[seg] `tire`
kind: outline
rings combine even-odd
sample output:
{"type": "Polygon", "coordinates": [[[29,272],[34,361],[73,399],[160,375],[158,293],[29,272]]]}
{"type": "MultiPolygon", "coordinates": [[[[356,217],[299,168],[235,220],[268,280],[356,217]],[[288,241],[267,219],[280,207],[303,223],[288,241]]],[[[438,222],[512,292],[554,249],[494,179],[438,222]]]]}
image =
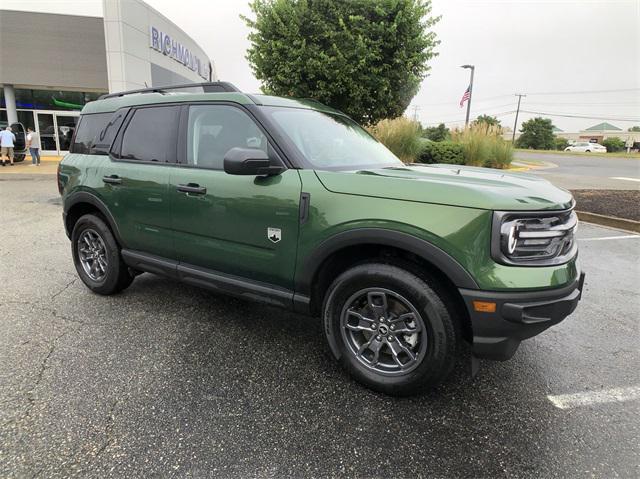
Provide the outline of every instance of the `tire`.
{"type": "Polygon", "coordinates": [[[585,150],[586,153],[590,153],[592,151],[590,150],[585,150]]]}
{"type": "Polygon", "coordinates": [[[421,278],[399,267],[387,264],[369,263],[353,267],[339,276],[328,289],[323,306],[323,324],[326,337],[333,355],[355,379],[371,389],[391,395],[406,396],[434,386],[444,379],[454,367],[460,334],[443,297],[432,280],[421,278]]]}
{"type": "Polygon", "coordinates": [[[88,214],[79,218],[75,224],[71,235],[73,260],[77,273],[86,286],[94,292],[103,295],[109,295],[117,293],[128,287],[134,279],[128,268],[122,259],[119,247],[110,229],[103,219],[93,214],[88,214]]]}

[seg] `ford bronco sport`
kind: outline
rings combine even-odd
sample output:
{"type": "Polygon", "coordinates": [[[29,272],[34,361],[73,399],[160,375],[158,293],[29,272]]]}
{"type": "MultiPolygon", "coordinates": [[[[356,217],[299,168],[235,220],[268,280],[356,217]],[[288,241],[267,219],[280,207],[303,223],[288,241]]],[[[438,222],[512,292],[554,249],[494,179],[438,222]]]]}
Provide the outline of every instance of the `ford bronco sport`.
{"type": "Polygon", "coordinates": [[[156,273],[213,290],[321,317],[331,354],[359,381],[378,391],[401,396],[438,383],[451,371],[463,339],[470,343],[474,358],[509,359],[522,341],[561,321],[578,306],[584,278],[577,265],[576,217],[572,195],[537,177],[491,169],[445,165],[405,165],[346,115],[315,102],[241,93],[227,82],[108,94],[84,107],[70,152],[59,165],[58,184],[64,207],[64,225],[71,242],[74,264],[83,283],[96,294],[111,295],[124,289],[142,272],[156,273]]]}

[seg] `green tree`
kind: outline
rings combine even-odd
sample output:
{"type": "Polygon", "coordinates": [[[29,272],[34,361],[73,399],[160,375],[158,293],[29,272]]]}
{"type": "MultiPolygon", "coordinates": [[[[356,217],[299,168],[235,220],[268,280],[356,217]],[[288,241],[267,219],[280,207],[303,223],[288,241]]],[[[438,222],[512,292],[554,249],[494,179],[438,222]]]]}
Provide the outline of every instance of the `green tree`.
{"type": "Polygon", "coordinates": [[[500,121],[494,116],[484,114],[479,116],[478,116],[474,122],[477,125],[486,125],[487,127],[491,127],[493,126],[498,128],[502,128],[500,121]]]}
{"type": "Polygon", "coordinates": [[[243,18],[252,31],[248,36],[251,43],[246,56],[256,77],[263,82],[262,90],[269,94],[314,99],[344,112],[361,123],[373,124],[381,119],[398,117],[403,113],[416,93],[429,68],[427,62],[436,55],[434,49],[438,42],[431,28],[440,18],[431,16],[431,0],[252,0],[250,6],[256,19],[243,18]]]}
{"type": "Polygon", "coordinates": [[[569,143],[567,139],[560,137],[556,136],[555,139],[555,149],[561,151],[562,151],[569,146],[569,143]]]}
{"type": "Polygon", "coordinates": [[[607,152],[616,152],[625,150],[625,142],[618,137],[610,137],[603,140],[601,144],[607,148],[607,152]]]}
{"type": "Polygon", "coordinates": [[[423,137],[436,142],[445,141],[450,139],[450,130],[446,127],[444,123],[440,123],[437,127],[428,127],[423,129],[422,135],[423,137]]]}
{"type": "Polygon", "coordinates": [[[540,117],[536,117],[523,123],[520,130],[521,134],[517,141],[517,146],[521,148],[528,148],[544,150],[555,149],[555,137],[553,132],[554,126],[551,120],[540,117]]]}
{"type": "Polygon", "coordinates": [[[635,126],[628,128],[628,131],[631,132],[640,132],[640,126],[635,126]]]}

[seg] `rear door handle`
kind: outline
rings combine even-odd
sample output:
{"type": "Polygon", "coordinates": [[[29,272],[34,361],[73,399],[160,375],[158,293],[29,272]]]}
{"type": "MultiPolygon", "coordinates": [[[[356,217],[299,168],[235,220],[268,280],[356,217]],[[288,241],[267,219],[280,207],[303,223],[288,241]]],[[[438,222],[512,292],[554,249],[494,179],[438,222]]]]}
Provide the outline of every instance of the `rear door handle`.
{"type": "Polygon", "coordinates": [[[189,183],[187,184],[179,184],[177,187],[177,191],[182,192],[194,194],[203,195],[207,193],[207,188],[199,185],[195,183],[189,183]]]}
{"type": "Polygon", "coordinates": [[[121,184],[123,180],[116,175],[111,175],[109,176],[103,176],[102,180],[103,180],[104,183],[111,184],[121,184]]]}

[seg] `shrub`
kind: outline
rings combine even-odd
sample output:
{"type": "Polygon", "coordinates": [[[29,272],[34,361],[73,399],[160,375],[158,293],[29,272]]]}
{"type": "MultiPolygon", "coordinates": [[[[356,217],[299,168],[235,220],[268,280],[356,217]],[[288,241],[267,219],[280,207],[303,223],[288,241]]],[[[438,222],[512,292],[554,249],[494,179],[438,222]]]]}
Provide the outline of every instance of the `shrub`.
{"type": "Polygon", "coordinates": [[[496,137],[492,143],[491,154],[491,158],[483,165],[493,168],[505,169],[509,167],[513,158],[513,148],[510,142],[504,141],[501,137],[496,137]]]}
{"type": "Polygon", "coordinates": [[[435,163],[454,164],[464,164],[463,148],[461,144],[450,141],[444,141],[436,142],[423,140],[420,152],[417,159],[418,162],[431,164],[435,163]]]}
{"type": "Polygon", "coordinates": [[[382,143],[405,163],[409,163],[414,162],[419,153],[421,144],[420,139],[420,124],[403,117],[382,120],[372,127],[369,128],[370,133],[382,143]]]}
{"type": "Polygon", "coordinates": [[[567,139],[559,137],[555,137],[555,149],[561,151],[562,151],[569,146],[569,143],[567,139]]]}
{"type": "Polygon", "coordinates": [[[437,127],[430,127],[424,128],[423,133],[422,132],[423,137],[433,141],[445,141],[450,139],[450,130],[446,127],[444,123],[440,123],[437,127]]]}
{"type": "Polygon", "coordinates": [[[602,145],[606,147],[607,152],[612,152],[623,151],[625,148],[625,142],[618,137],[611,137],[603,140],[602,145]]]}
{"type": "Polygon", "coordinates": [[[484,166],[498,168],[507,168],[511,163],[513,156],[513,148],[511,144],[503,139],[500,134],[501,130],[499,126],[491,126],[481,123],[482,124],[473,125],[463,130],[455,130],[452,135],[453,140],[462,146],[465,164],[475,166],[484,166]]]}

